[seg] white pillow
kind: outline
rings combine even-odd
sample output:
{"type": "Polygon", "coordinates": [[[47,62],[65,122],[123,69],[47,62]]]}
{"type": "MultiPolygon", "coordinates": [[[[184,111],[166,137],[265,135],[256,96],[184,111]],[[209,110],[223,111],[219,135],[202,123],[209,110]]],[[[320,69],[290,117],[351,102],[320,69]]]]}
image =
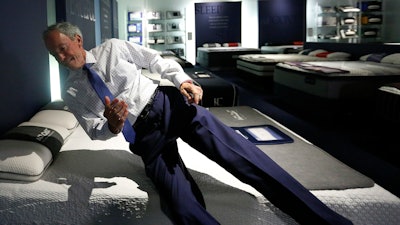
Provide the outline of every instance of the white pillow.
{"type": "Polygon", "coordinates": [[[348,59],[351,55],[351,54],[344,52],[331,52],[333,53],[329,53],[327,56],[327,58],[338,59],[348,59]]]}
{"type": "Polygon", "coordinates": [[[34,181],[40,178],[43,174],[46,169],[52,161],[52,155],[49,149],[43,145],[35,142],[19,140],[4,139],[0,141],[0,179],[7,179],[25,181],[34,181]]]}
{"type": "Polygon", "coordinates": [[[78,122],[74,115],[70,112],[61,110],[42,110],[38,112],[28,121],[33,122],[49,124],[58,125],[63,127],[69,130],[75,129],[78,125],[78,122]]]}
{"type": "Polygon", "coordinates": [[[312,56],[316,56],[316,55],[324,52],[328,52],[326,50],[320,49],[316,49],[318,50],[314,50],[308,53],[310,54],[307,55],[312,56]]]}
{"type": "Polygon", "coordinates": [[[207,43],[203,44],[203,47],[207,48],[216,47],[221,47],[221,44],[219,43],[207,43]]]}
{"type": "Polygon", "coordinates": [[[400,53],[396,53],[388,55],[381,59],[381,63],[387,63],[396,64],[400,64],[400,53]]]}

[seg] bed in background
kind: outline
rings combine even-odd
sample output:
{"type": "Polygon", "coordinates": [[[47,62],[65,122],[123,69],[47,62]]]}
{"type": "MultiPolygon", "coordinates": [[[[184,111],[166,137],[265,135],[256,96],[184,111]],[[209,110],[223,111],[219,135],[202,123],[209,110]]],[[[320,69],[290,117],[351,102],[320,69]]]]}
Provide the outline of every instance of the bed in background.
{"type": "MultiPolygon", "coordinates": [[[[4,135],[0,141],[1,158],[0,165],[0,215],[3,224],[72,224],[76,225],[99,224],[161,224],[166,225],[171,224],[160,209],[158,195],[151,182],[145,175],[142,162],[139,157],[131,153],[122,135],[107,141],[91,141],[70,112],[59,102],[53,102],[43,108],[29,120],[4,135]]],[[[350,219],[357,225],[371,224],[394,225],[400,221],[400,199],[377,184],[372,180],[347,166],[267,116],[248,106],[213,107],[209,110],[228,125],[237,128],[270,125],[289,137],[289,142],[278,144],[259,145],[260,149],[276,161],[331,208],[350,219]]],[[[195,151],[185,143],[178,140],[179,150],[185,163],[191,171],[204,195],[208,210],[223,224],[240,225],[244,224],[259,225],[272,225],[297,224],[294,220],[273,206],[254,189],[242,183],[220,167],[195,151]]]]}
{"type": "Polygon", "coordinates": [[[372,107],[379,87],[385,84],[393,82],[400,82],[400,53],[386,54],[378,53],[380,54],[369,54],[362,56],[359,60],[320,62],[315,61],[311,62],[290,62],[280,63],[276,65],[273,78],[274,86],[274,93],[283,100],[294,104],[305,103],[302,107],[306,107],[306,102],[313,103],[312,99],[317,100],[343,103],[345,110],[355,110],[362,111],[372,107]]]}
{"type": "Polygon", "coordinates": [[[349,53],[345,52],[332,51],[328,51],[323,49],[306,49],[294,54],[279,53],[277,54],[242,54],[237,57],[236,65],[237,69],[241,70],[254,75],[264,77],[272,77],[274,70],[276,64],[281,62],[292,61],[297,61],[301,62],[310,61],[326,61],[349,60],[351,56],[349,53]]]}
{"type": "Polygon", "coordinates": [[[252,48],[244,47],[240,46],[240,43],[226,43],[222,44],[216,43],[208,43],[203,45],[203,47],[198,47],[196,55],[196,64],[197,64],[211,71],[230,70],[234,69],[236,65],[236,59],[238,55],[259,53],[262,51],[257,48],[252,48]]]}

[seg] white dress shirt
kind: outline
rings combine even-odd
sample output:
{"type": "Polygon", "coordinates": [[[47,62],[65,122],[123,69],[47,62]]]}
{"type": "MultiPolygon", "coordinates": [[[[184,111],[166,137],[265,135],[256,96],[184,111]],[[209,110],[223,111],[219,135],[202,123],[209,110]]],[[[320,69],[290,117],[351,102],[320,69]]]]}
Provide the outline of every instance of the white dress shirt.
{"type": "MultiPolygon", "coordinates": [[[[158,83],[141,74],[141,69],[146,67],[150,72],[161,74],[161,77],[170,80],[178,89],[184,81],[193,80],[186,74],[178,63],[170,59],[163,59],[156,51],[131,42],[117,39],[111,39],[91,50],[86,52],[86,63],[93,63],[92,69],[96,71],[114,96],[114,97],[125,101],[129,107],[129,111],[128,120],[133,124],[143,109],[150,99],[158,85],[158,83]]],[[[63,99],[77,118],[80,124],[92,139],[106,140],[116,135],[108,129],[107,120],[103,115],[104,109],[104,104],[92,87],[87,76],[86,71],[81,69],[77,70],[71,70],[66,81],[63,92],[63,99]]]]}

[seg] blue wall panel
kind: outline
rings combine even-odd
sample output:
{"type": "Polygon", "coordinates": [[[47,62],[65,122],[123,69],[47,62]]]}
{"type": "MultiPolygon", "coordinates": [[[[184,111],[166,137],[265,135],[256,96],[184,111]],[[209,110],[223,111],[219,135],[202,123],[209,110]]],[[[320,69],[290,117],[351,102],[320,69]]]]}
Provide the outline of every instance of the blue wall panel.
{"type": "Polygon", "coordinates": [[[43,43],[41,35],[47,24],[47,0],[3,0],[0,9],[1,18],[0,22],[1,31],[0,42],[0,87],[2,99],[0,105],[0,135],[13,127],[28,119],[42,106],[51,100],[50,93],[49,68],[48,53],[43,43]]]}
{"type": "Polygon", "coordinates": [[[241,42],[241,2],[215,2],[211,3],[195,3],[195,16],[196,44],[196,48],[203,45],[205,43],[219,43],[221,44],[231,42],[241,42]]]}
{"type": "Polygon", "coordinates": [[[259,46],[263,46],[267,43],[280,44],[284,44],[291,43],[295,41],[305,41],[306,13],[306,0],[270,0],[264,1],[260,0],[258,3],[259,17],[259,46]]]}

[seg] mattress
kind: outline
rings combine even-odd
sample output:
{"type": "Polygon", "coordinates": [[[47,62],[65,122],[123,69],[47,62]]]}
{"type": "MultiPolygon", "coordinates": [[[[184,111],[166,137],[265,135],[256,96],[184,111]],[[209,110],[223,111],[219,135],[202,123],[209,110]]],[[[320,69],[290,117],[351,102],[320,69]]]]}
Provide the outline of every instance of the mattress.
{"type": "MultiPolygon", "coordinates": [[[[8,180],[0,180],[0,215],[3,224],[72,224],[76,225],[99,224],[171,224],[160,209],[158,195],[153,185],[145,175],[141,159],[129,151],[128,145],[121,135],[107,141],[91,141],[81,127],[77,127],[63,145],[57,157],[39,180],[31,182],[20,182],[8,180]]],[[[242,224],[263,225],[297,224],[294,220],[272,205],[253,188],[241,182],[219,166],[196,151],[179,139],[178,146],[183,159],[204,195],[208,211],[212,214],[223,224],[242,225],[242,224]]],[[[333,209],[359,225],[370,224],[395,225],[400,221],[400,199],[372,181],[372,184],[360,184],[365,187],[334,189],[324,188],[312,190],[315,195],[333,209]]],[[[346,166],[306,140],[291,131],[269,117],[252,108],[245,106],[237,107],[214,107],[209,110],[231,127],[270,124],[293,138],[294,142],[281,145],[264,145],[259,148],[271,156],[285,168],[291,169],[291,173],[298,171],[297,167],[308,167],[307,165],[295,163],[295,167],[288,160],[297,154],[289,154],[299,147],[300,151],[312,150],[340,167],[338,172],[333,171],[335,179],[349,180],[354,186],[353,180],[340,176],[342,169],[350,171],[346,166]]],[[[303,182],[313,177],[304,174],[292,174],[303,182]]],[[[352,171],[353,176],[369,183],[369,179],[355,171],[352,171]]],[[[320,166],[326,166],[323,160],[320,166]]],[[[313,173],[319,173],[314,168],[313,173]]],[[[295,158],[296,163],[301,161],[295,158]]]]}
{"type": "Polygon", "coordinates": [[[276,65],[273,78],[274,83],[315,96],[327,99],[364,99],[372,97],[376,94],[377,89],[382,85],[392,82],[400,82],[400,65],[395,64],[367,61],[358,60],[356,61],[336,61],[322,62],[288,63],[280,63],[276,65]]]}
{"type": "Polygon", "coordinates": [[[276,64],[279,63],[289,61],[305,62],[308,61],[332,61],[343,60],[343,58],[339,58],[331,57],[333,58],[325,57],[321,57],[309,55],[297,54],[245,54],[243,55],[239,55],[236,63],[236,67],[240,70],[259,76],[273,76],[274,69],[276,64]]]}
{"type": "Polygon", "coordinates": [[[261,53],[260,49],[243,47],[239,46],[240,47],[212,47],[208,48],[204,47],[198,47],[197,50],[196,63],[205,68],[212,71],[216,71],[228,69],[234,69],[236,65],[236,59],[239,55],[246,54],[250,54],[261,53]]]}
{"type": "Polygon", "coordinates": [[[387,121],[391,122],[395,127],[397,125],[396,124],[400,123],[400,82],[396,83],[388,83],[378,88],[377,103],[377,107],[376,109],[379,116],[387,121]]]}

